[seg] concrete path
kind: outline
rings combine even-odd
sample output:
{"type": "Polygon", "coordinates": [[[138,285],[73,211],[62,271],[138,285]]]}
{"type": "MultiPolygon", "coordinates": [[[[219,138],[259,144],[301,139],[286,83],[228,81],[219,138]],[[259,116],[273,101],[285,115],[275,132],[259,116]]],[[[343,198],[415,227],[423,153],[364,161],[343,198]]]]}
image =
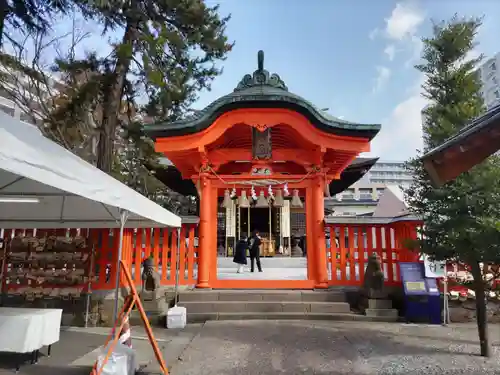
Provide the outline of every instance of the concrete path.
{"type": "MultiPolygon", "coordinates": [[[[494,347],[494,357],[488,360],[479,357],[476,326],[472,324],[446,327],[436,326],[354,322],[262,321],[234,322],[212,322],[190,325],[183,330],[155,329],[155,335],[161,348],[171,375],[236,375],[317,374],[321,375],[350,374],[354,375],[391,374],[500,374],[500,325],[491,325],[489,331],[494,347]]],[[[87,375],[109,330],[104,328],[72,328],[61,332],[61,341],[54,346],[51,358],[41,356],[39,364],[22,366],[19,375],[87,375]]],[[[142,374],[151,375],[160,373],[144,331],[141,327],[132,327],[133,345],[137,354],[142,374]]],[[[0,375],[14,374],[12,361],[4,355],[0,355],[0,375]]]]}
{"type": "Polygon", "coordinates": [[[253,321],[249,322],[208,322],[197,334],[174,363],[170,362],[172,375],[212,375],[323,374],[327,375],[340,374],[364,375],[371,374],[499,374],[499,326],[493,326],[490,330],[491,338],[496,338],[494,359],[486,360],[478,356],[477,334],[474,326],[461,326],[446,328],[438,326],[413,326],[397,324],[361,323],[330,323],[253,321]]]}

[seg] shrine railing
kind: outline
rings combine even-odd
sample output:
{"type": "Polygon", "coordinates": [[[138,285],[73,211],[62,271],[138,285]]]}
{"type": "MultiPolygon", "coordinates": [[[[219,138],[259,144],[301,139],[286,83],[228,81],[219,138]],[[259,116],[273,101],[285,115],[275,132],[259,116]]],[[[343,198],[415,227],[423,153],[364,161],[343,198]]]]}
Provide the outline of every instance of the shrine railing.
{"type": "MultiPolygon", "coordinates": [[[[160,274],[162,285],[175,285],[175,265],[179,254],[179,285],[193,285],[196,281],[196,273],[197,251],[195,247],[197,223],[187,223],[182,225],[180,232],[179,250],[177,250],[177,229],[159,228],[149,229],[151,228],[125,229],[123,241],[122,256],[124,263],[129,265],[129,270],[136,285],[141,285],[142,261],[151,256],[154,262],[156,271],[160,274]]],[[[90,286],[92,290],[110,290],[116,287],[116,264],[118,259],[119,229],[57,229],[53,230],[31,229],[4,229],[1,237],[6,247],[10,239],[17,236],[41,238],[51,236],[71,237],[80,236],[87,238],[88,246],[93,249],[92,254],[87,261],[92,263],[91,274],[85,276],[91,278],[90,286]]],[[[3,261],[4,271],[6,271],[8,265],[3,261]]],[[[78,292],[87,292],[87,286],[78,292]]],[[[6,292],[7,285],[3,285],[2,291],[6,292]]],[[[70,261],[66,268],[71,269],[70,261]]],[[[33,270],[25,270],[30,273],[33,270]]],[[[1,273],[5,277],[5,272],[1,273]]],[[[65,284],[61,284],[62,289],[65,284]]]]}
{"type": "Polygon", "coordinates": [[[417,228],[421,224],[417,221],[407,221],[379,223],[375,220],[356,218],[357,223],[350,223],[344,218],[330,220],[335,222],[326,224],[327,246],[327,266],[330,286],[362,286],[364,279],[364,274],[368,261],[369,256],[374,253],[378,254],[385,277],[386,285],[398,285],[401,283],[398,262],[418,260],[419,255],[405,248],[404,242],[408,239],[417,239],[417,228]]]}
{"type": "MultiPolygon", "coordinates": [[[[400,281],[398,262],[405,261],[416,261],[419,255],[404,248],[405,238],[416,239],[418,222],[405,221],[381,223],[354,217],[351,223],[349,219],[340,217],[332,220],[328,218],[325,224],[328,279],[330,286],[362,286],[364,271],[371,253],[377,253],[381,260],[387,285],[398,285],[400,281]]],[[[175,285],[176,279],[175,265],[179,260],[179,285],[195,285],[197,277],[197,250],[198,229],[196,221],[183,223],[180,233],[180,248],[177,249],[177,230],[165,228],[126,229],[124,233],[122,259],[128,266],[135,284],[141,285],[142,261],[151,256],[163,286],[175,285]]],[[[67,229],[47,230],[17,229],[15,230],[3,230],[3,239],[13,238],[15,235],[41,237],[53,235],[70,237],[81,235],[88,238],[93,248],[91,283],[91,290],[113,290],[116,284],[115,264],[117,264],[119,236],[119,229],[67,229]]]]}

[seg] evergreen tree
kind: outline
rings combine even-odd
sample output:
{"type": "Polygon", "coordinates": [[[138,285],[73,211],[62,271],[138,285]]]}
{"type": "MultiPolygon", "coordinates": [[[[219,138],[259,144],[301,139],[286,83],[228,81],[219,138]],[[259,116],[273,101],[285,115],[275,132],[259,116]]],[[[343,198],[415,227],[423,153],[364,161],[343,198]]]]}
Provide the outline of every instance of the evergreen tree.
{"type": "MultiPolygon", "coordinates": [[[[11,36],[10,31],[14,30],[23,34],[35,32],[47,33],[52,25],[52,17],[57,14],[67,14],[72,8],[75,3],[71,0],[0,0],[0,47],[2,47],[5,39],[11,43],[17,43],[16,39],[11,36]]],[[[81,6],[80,10],[85,11],[85,6],[81,6]]]]}
{"type": "MultiPolygon", "coordinates": [[[[484,270],[491,264],[498,264],[500,260],[500,235],[498,229],[500,214],[499,198],[500,194],[500,165],[498,157],[493,157],[439,189],[433,187],[420,159],[414,158],[407,163],[408,168],[415,178],[411,186],[405,192],[411,211],[424,219],[424,225],[420,234],[419,249],[437,260],[449,260],[467,264],[474,278],[473,288],[475,292],[477,320],[481,355],[490,357],[491,353],[487,333],[487,320],[484,270]]],[[[415,67],[425,75],[424,96],[431,102],[425,111],[426,119],[423,129],[425,151],[434,148],[458,132],[474,118],[484,112],[483,100],[480,94],[481,84],[475,68],[481,57],[476,59],[467,59],[468,54],[475,46],[475,38],[482,21],[476,18],[468,19],[461,19],[456,16],[448,22],[434,25],[432,37],[423,40],[424,46],[422,55],[423,63],[415,67]]]]}
{"type": "MultiPolygon", "coordinates": [[[[115,29],[123,30],[121,39],[114,48],[114,53],[101,61],[102,66],[110,67],[102,77],[105,84],[95,85],[96,78],[87,84],[99,89],[99,96],[103,99],[98,123],[99,137],[97,153],[97,167],[109,173],[112,169],[114,145],[117,131],[120,125],[119,117],[125,91],[134,88],[133,98],[141,95],[136,91],[142,89],[153,104],[148,109],[154,108],[153,116],[161,118],[168,118],[170,114],[180,112],[195,99],[197,91],[208,88],[212,80],[222,72],[214,64],[219,60],[223,60],[232,47],[225,34],[225,28],[229,17],[221,18],[218,13],[218,6],[208,7],[203,0],[133,0],[126,2],[114,0],[93,2],[87,10],[103,23],[104,31],[115,29]]],[[[78,107],[79,96],[75,96],[74,107],[78,107]]],[[[87,90],[84,84],[80,89],[87,90]]]]}

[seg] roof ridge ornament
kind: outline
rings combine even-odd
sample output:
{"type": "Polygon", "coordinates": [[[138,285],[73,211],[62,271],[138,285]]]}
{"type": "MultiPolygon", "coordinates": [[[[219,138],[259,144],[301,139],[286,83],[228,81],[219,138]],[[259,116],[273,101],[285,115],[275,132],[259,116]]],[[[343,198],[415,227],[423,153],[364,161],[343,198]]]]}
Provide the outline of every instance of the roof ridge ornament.
{"type": "Polygon", "coordinates": [[[253,75],[247,74],[243,77],[237,86],[233,91],[240,91],[251,87],[268,86],[288,91],[288,88],[284,82],[277,73],[270,74],[267,70],[264,69],[264,52],[261,50],[259,50],[257,56],[257,61],[258,65],[257,70],[253,71],[253,75]]]}

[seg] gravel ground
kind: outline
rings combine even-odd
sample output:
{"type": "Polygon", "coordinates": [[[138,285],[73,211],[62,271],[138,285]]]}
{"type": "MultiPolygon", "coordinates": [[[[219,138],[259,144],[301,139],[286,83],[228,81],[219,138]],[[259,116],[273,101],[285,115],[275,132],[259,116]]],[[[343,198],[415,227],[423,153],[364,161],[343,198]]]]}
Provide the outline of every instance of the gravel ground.
{"type": "MultiPolygon", "coordinates": [[[[89,375],[89,367],[85,366],[70,366],[68,365],[103,344],[103,336],[99,335],[77,332],[66,332],[62,331],[60,337],[60,341],[52,346],[51,357],[46,357],[47,347],[42,348],[39,359],[39,363],[32,365],[28,362],[20,368],[18,375],[53,375],[57,374],[72,375],[89,375]]],[[[2,353],[0,356],[0,375],[11,375],[15,374],[15,359],[12,354],[2,353]]]]}
{"type": "MultiPolygon", "coordinates": [[[[261,321],[231,322],[210,322],[199,325],[190,325],[184,330],[155,329],[155,333],[171,375],[237,375],[316,374],[321,375],[350,374],[354,375],[391,374],[479,374],[500,374],[500,325],[490,325],[489,333],[493,346],[494,357],[487,360],[479,356],[476,327],[472,324],[450,326],[450,327],[360,322],[261,321]]],[[[76,329],[61,332],[61,340],[53,346],[51,358],[42,355],[38,364],[22,366],[19,375],[87,375],[96,355],[93,351],[103,343],[107,329],[76,329]]],[[[159,373],[143,329],[133,326],[133,343],[138,356],[145,364],[142,374],[154,375],[159,373]]],[[[0,375],[14,374],[12,357],[0,354],[0,375]]]]}
{"type": "Polygon", "coordinates": [[[494,346],[494,357],[488,360],[478,356],[477,332],[474,326],[468,325],[450,327],[375,323],[299,322],[248,321],[244,322],[208,322],[194,337],[174,363],[169,363],[172,375],[209,375],[326,374],[350,374],[354,375],[379,374],[500,374],[499,326],[491,326],[490,333],[494,346]]]}

